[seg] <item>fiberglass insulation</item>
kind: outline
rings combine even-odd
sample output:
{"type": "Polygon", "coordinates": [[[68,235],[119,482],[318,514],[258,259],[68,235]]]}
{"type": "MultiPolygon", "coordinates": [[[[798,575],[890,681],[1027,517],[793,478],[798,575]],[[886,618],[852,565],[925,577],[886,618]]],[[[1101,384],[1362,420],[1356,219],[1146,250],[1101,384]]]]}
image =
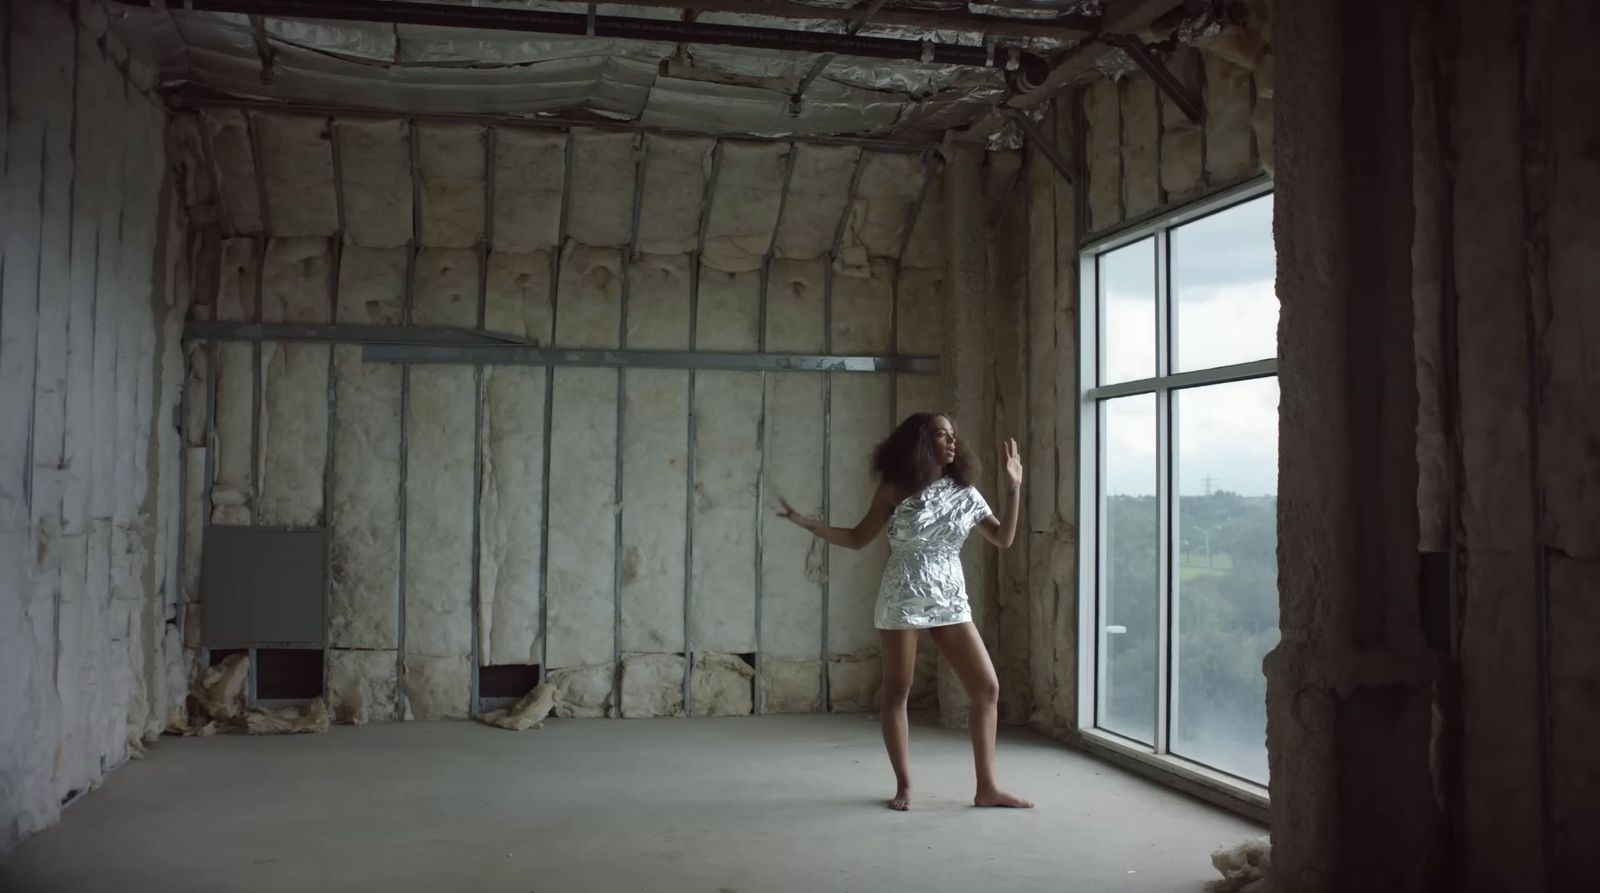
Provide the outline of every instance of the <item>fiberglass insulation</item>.
{"type": "Polygon", "coordinates": [[[1121,82],[1122,152],[1123,189],[1127,217],[1136,217],[1155,209],[1161,202],[1158,155],[1160,143],[1157,90],[1153,81],[1143,76],[1130,76],[1121,82]]]}
{"type": "Polygon", "coordinates": [[[415,128],[420,202],[421,243],[435,249],[466,249],[476,247],[483,238],[485,225],[485,164],[484,131],[480,127],[463,125],[422,125],[415,128]]]}
{"type": "MultiPolygon", "coordinates": [[[[676,370],[629,371],[625,381],[625,437],[623,455],[622,578],[621,648],[628,652],[682,652],[684,643],[684,568],[689,400],[689,372],[676,370]]],[[[623,710],[627,711],[628,693],[625,687],[623,710]]],[[[677,666],[681,684],[681,658],[677,666]]]]}
{"type": "Polygon", "coordinates": [[[924,164],[920,156],[894,153],[867,153],[862,160],[863,167],[840,255],[852,266],[862,263],[867,258],[899,258],[907,223],[925,179],[924,164]]]}
{"type": "Polygon", "coordinates": [[[264,185],[271,231],[274,237],[331,236],[338,227],[332,150],[327,119],[284,115],[262,115],[257,118],[264,185]]]}
{"type": "MultiPolygon", "coordinates": [[[[824,542],[777,515],[784,500],[809,517],[820,517],[822,504],[823,376],[810,373],[769,373],[766,470],[767,499],[762,511],[763,536],[761,653],[767,658],[763,677],[775,658],[790,661],[815,660],[821,652],[822,595],[824,542]]],[[[816,688],[816,667],[812,666],[811,689],[816,688]]]]}
{"type": "MultiPolygon", "coordinates": [[[[550,511],[547,589],[548,641],[547,667],[576,669],[611,662],[614,649],[614,529],[613,484],[615,475],[617,370],[565,368],[555,370],[550,473],[550,511]]],[[[575,703],[563,687],[563,702],[575,703]]]]}
{"type": "Polygon", "coordinates": [[[565,133],[499,127],[494,133],[495,156],[494,179],[494,245],[497,250],[517,253],[550,252],[558,243],[568,141],[565,133]]]}
{"type": "Polygon", "coordinates": [[[762,374],[745,372],[702,372],[696,375],[694,404],[695,472],[692,597],[693,649],[739,653],[755,651],[755,586],[754,571],[757,483],[760,467],[760,451],[751,448],[762,420],[762,374]]]}
{"type": "Polygon", "coordinates": [[[576,130],[572,134],[572,153],[571,195],[568,202],[567,239],[592,248],[617,248],[629,245],[631,240],[638,151],[636,134],[576,130]]]}
{"type": "MultiPolygon", "coordinates": [[[[277,526],[316,526],[322,522],[324,465],[326,457],[328,407],[329,345],[265,342],[260,351],[261,410],[257,434],[260,453],[260,524],[277,526]]],[[[262,316],[266,322],[327,322],[331,308],[328,294],[330,262],[329,245],[325,239],[274,239],[270,244],[262,267],[262,316]]]]}
{"type": "Polygon", "coordinates": [[[889,353],[894,265],[890,260],[875,259],[870,262],[870,278],[839,275],[833,279],[832,353],[840,354],[884,354],[889,353]]]}
{"type": "Polygon", "coordinates": [[[689,347],[690,313],[690,258],[686,255],[645,255],[634,258],[630,266],[627,306],[627,345],[631,350],[685,350],[689,347]]]}
{"type": "Polygon", "coordinates": [[[507,366],[484,369],[483,450],[480,507],[479,616],[482,665],[542,663],[539,609],[541,575],[538,543],[542,512],[544,444],[542,426],[546,373],[541,369],[507,366]]]}
{"type": "Polygon", "coordinates": [[[148,73],[136,60],[119,67],[112,54],[126,52],[113,38],[103,43],[62,4],[11,4],[3,81],[17,82],[0,132],[6,221],[0,264],[0,406],[6,422],[0,446],[0,681],[0,790],[0,854],[58,819],[62,805],[80,796],[160,732],[181,693],[167,688],[168,668],[183,661],[178,623],[181,574],[173,540],[182,528],[177,483],[187,473],[173,428],[184,371],[176,335],[184,308],[179,295],[152,290],[165,160],[162,153],[163,109],[147,99],[148,73]],[[71,139],[77,126],[115,131],[121,140],[71,139]]]}
{"type": "Polygon", "coordinates": [[[562,260],[557,307],[556,345],[569,348],[613,348],[618,346],[621,308],[623,250],[611,248],[594,248],[570,242],[562,260]]]}
{"type": "Polygon", "coordinates": [[[487,280],[485,286],[485,326],[487,330],[526,339],[539,346],[549,345],[551,338],[550,268],[551,256],[548,252],[510,253],[495,251],[489,255],[487,280]]]}
{"type": "Polygon", "coordinates": [[[345,214],[345,239],[351,245],[366,248],[396,248],[406,245],[413,237],[413,221],[410,127],[403,121],[339,121],[336,128],[340,160],[340,176],[345,214]]]}
{"type": "Polygon", "coordinates": [[[721,158],[707,225],[703,261],[708,266],[731,273],[760,271],[772,241],[782,200],[787,154],[791,150],[787,144],[725,142],[721,149],[721,158]]]}
{"type": "Polygon", "coordinates": [[[797,154],[776,242],[777,257],[794,260],[808,260],[822,257],[828,254],[841,218],[845,212],[850,184],[862,151],[851,147],[802,144],[795,147],[797,154]]]}
{"type": "MultiPolygon", "coordinates": [[[[832,374],[832,422],[830,448],[831,524],[848,528],[857,524],[870,505],[875,486],[870,467],[870,452],[888,432],[890,385],[888,376],[832,374]]],[[[878,645],[872,617],[878,585],[887,555],[886,539],[880,537],[869,547],[859,551],[831,547],[828,629],[829,656],[875,654],[878,645]]]]}
{"type": "Polygon", "coordinates": [[[621,698],[621,716],[628,718],[683,715],[685,660],[681,654],[639,654],[626,657],[622,663],[620,680],[621,698]]]}
{"type": "Polygon", "coordinates": [[[790,260],[779,259],[774,261],[768,283],[767,304],[767,350],[781,353],[821,353],[824,348],[825,291],[828,272],[826,259],[790,260]]]}
{"type": "Polygon", "coordinates": [[[688,138],[650,135],[646,137],[645,174],[639,214],[638,247],[640,252],[661,255],[687,254],[696,247],[714,140],[706,138],[688,138]]]}
{"type": "Polygon", "coordinates": [[[707,351],[755,351],[758,347],[761,276],[760,272],[727,273],[709,266],[702,266],[699,285],[696,326],[696,349],[707,351]]]}
{"type": "Polygon", "coordinates": [[[204,115],[214,165],[219,180],[225,235],[258,234],[262,232],[262,216],[248,113],[234,110],[209,110],[204,115]]]}
{"type": "Polygon", "coordinates": [[[410,370],[408,399],[411,424],[407,431],[405,596],[404,639],[408,706],[419,719],[463,714],[471,688],[466,677],[458,687],[452,687],[458,676],[464,677],[471,650],[471,561],[473,462],[472,458],[475,389],[472,369],[462,367],[421,367],[410,370]]]}

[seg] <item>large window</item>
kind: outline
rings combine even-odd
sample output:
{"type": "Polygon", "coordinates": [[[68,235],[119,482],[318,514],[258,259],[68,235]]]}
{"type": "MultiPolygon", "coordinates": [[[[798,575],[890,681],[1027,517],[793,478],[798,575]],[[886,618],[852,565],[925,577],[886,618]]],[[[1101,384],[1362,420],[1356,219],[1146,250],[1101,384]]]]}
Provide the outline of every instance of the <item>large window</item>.
{"type": "Polygon", "coordinates": [[[1276,370],[1277,316],[1271,194],[1258,186],[1092,247],[1082,257],[1083,283],[1083,623],[1083,725],[1128,750],[1182,759],[1258,785],[1267,783],[1263,658],[1277,641],[1276,524],[1278,397],[1276,370]]]}

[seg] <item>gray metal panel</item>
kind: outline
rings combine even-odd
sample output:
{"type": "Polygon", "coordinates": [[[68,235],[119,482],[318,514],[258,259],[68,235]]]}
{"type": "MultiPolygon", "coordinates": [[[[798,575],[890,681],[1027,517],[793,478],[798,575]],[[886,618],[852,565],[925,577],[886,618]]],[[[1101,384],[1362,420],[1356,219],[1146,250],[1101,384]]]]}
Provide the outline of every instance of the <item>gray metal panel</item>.
{"type": "Polygon", "coordinates": [[[328,561],[328,536],[326,528],[289,529],[214,525],[207,530],[202,557],[203,641],[207,648],[259,647],[304,648],[325,648],[326,613],[323,595],[328,561]]]}

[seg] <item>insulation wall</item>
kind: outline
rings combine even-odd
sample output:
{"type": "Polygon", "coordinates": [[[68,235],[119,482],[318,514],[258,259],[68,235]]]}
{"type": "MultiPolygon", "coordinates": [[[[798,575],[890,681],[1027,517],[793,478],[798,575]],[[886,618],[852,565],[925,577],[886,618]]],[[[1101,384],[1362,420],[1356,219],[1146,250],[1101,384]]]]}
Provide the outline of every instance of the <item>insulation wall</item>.
{"type": "Polygon", "coordinates": [[[179,490],[202,479],[172,423],[186,371],[177,336],[190,286],[185,241],[169,234],[182,223],[164,183],[179,189],[194,185],[181,171],[168,178],[162,106],[150,97],[154,78],[116,39],[104,39],[107,16],[98,5],[82,4],[77,22],[62,3],[30,3],[11,6],[5,24],[7,114],[0,135],[4,163],[0,391],[6,422],[0,443],[0,715],[0,854],[57,819],[62,806],[85,793],[162,731],[182,703],[181,585],[188,575],[178,545],[200,518],[176,513],[179,490]],[[89,128],[120,134],[116,141],[83,137],[89,128]]]}
{"type": "Polygon", "coordinates": [[[220,247],[215,319],[479,328],[558,348],[668,351],[684,356],[683,369],[397,366],[363,361],[360,346],[226,342],[197,349],[191,387],[215,389],[214,440],[194,443],[193,464],[211,467],[210,523],[331,525],[332,557],[327,691],[342,721],[462,716],[473,710],[477,666],[534,665],[564,689],[558,712],[578,716],[868,709],[875,703],[877,639],[870,618],[885,549],[829,558],[820,545],[775,515],[778,498],[853,525],[872,493],[867,453],[892,427],[897,390],[893,374],[771,373],[694,368],[704,353],[937,354],[943,228],[920,221],[932,169],[927,156],[786,143],[380,121],[331,121],[208,108],[199,120],[226,210],[213,233],[220,247]],[[335,201],[276,207],[331,184],[335,201]]]}
{"type": "MultiPolygon", "coordinates": [[[[1088,182],[1085,186],[1088,228],[1082,235],[1086,241],[1131,220],[1147,218],[1196,199],[1217,188],[1266,173],[1273,169],[1271,104],[1274,89],[1271,49],[1256,39],[1244,48],[1244,29],[1232,28],[1200,41],[1199,47],[1181,46],[1168,59],[1168,70],[1205,106],[1204,122],[1196,124],[1142,71],[1135,69],[1116,80],[1095,76],[1079,90],[1086,131],[1080,136],[1088,182]]],[[[1057,116],[1065,123],[1073,119],[1072,99],[1057,101],[1057,116]]],[[[1074,145],[1079,136],[1063,131],[1064,145],[1074,145]]]]}

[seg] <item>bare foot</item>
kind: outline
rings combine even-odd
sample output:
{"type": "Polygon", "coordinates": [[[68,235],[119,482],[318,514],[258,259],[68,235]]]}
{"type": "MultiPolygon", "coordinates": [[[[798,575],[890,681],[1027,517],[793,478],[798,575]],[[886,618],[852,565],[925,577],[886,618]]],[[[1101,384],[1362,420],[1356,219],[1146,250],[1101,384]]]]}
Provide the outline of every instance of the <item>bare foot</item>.
{"type": "Polygon", "coordinates": [[[974,799],[974,805],[980,807],[996,807],[1028,809],[1034,807],[1033,803],[1003,791],[997,789],[978,793],[974,799]]]}
{"type": "Polygon", "coordinates": [[[900,811],[909,811],[910,807],[910,788],[903,787],[898,789],[894,797],[888,801],[887,805],[891,810],[900,811]]]}

